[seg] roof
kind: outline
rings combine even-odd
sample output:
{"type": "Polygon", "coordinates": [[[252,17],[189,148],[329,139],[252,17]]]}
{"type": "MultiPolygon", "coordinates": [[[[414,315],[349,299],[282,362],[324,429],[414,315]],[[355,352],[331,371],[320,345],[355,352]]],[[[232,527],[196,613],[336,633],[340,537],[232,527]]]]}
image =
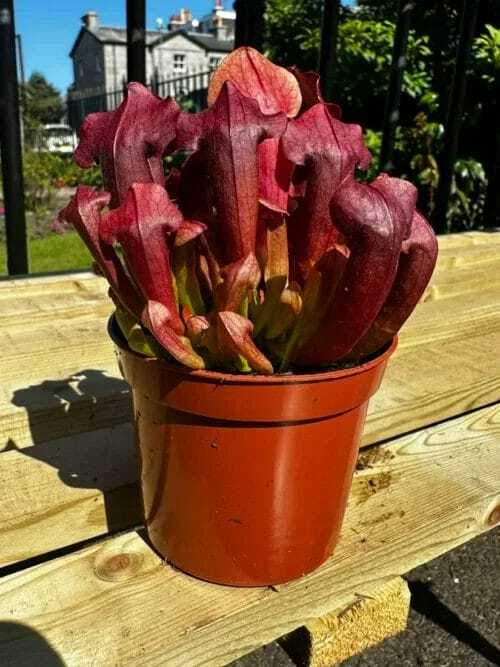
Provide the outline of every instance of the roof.
{"type": "Polygon", "coordinates": [[[155,46],[160,43],[164,43],[173,37],[178,35],[182,35],[192,42],[196,44],[207,51],[218,51],[227,53],[233,50],[234,46],[233,40],[218,40],[213,35],[209,34],[193,32],[189,32],[182,30],[178,30],[170,32],[164,32],[160,33],[160,37],[153,41],[150,45],[155,46]]]}
{"type": "MultiPolygon", "coordinates": [[[[183,35],[189,40],[207,51],[211,51],[230,52],[234,47],[232,40],[218,40],[213,35],[179,30],[168,32],[152,30],[146,30],[146,46],[152,46],[167,41],[176,35],[183,35]]],[[[84,26],[82,26],[69,55],[72,58],[85,32],[89,34],[99,42],[105,44],[120,44],[125,45],[127,41],[126,29],[117,27],[99,26],[96,30],[91,30],[84,26]]]]}

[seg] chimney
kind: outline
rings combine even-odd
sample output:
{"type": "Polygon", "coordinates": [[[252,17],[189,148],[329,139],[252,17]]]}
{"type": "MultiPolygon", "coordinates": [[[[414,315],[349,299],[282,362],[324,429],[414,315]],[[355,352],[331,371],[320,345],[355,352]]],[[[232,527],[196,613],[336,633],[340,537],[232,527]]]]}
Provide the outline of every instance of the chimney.
{"type": "Polygon", "coordinates": [[[222,0],[215,0],[215,9],[217,10],[221,10],[223,9],[223,5],[222,0]]]}
{"type": "Polygon", "coordinates": [[[217,40],[222,41],[227,41],[227,32],[226,27],[222,18],[218,16],[216,16],[213,23],[212,33],[217,40]]]}
{"type": "Polygon", "coordinates": [[[98,29],[99,25],[99,17],[96,11],[88,11],[81,19],[85,27],[89,30],[93,31],[98,29]]]}

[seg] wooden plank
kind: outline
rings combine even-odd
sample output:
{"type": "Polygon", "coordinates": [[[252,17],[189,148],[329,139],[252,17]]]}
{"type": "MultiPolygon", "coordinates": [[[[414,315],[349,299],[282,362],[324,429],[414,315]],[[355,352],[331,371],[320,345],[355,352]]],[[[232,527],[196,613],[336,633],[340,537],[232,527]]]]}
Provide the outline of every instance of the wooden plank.
{"type": "Polygon", "coordinates": [[[0,486],[2,490],[2,508],[0,514],[0,567],[95,537],[127,528],[142,522],[137,485],[137,464],[131,426],[125,425],[87,434],[64,438],[20,450],[12,448],[3,454],[0,470],[0,486]]]}
{"type": "MultiPolygon", "coordinates": [[[[30,290],[56,285],[60,290],[61,280],[40,279],[11,281],[11,300],[19,300],[19,310],[12,316],[3,307],[4,318],[10,318],[10,327],[1,326],[5,352],[0,358],[0,376],[3,382],[0,391],[0,433],[4,433],[15,423],[17,432],[16,443],[21,446],[30,440],[27,418],[13,408],[16,404],[15,392],[34,389],[39,385],[47,392],[46,382],[63,380],[88,369],[100,371],[104,374],[102,381],[110,390],[111,386],[106,378],[118,378],[113,350],[105,330],[105,323],[111,307],[105,293],[105,281],[90,274],[80,274],[80,279],[68,278],[68,283],[76,286],[76,294],[70,294],[69,305],[65,310],[64,298],[59,299],[59,309],[56,317],[53,309],[58,301],[48,294],[36,317],[42,317],[31,327],[24,326],[30,313],[26,304],[30,290]],[[86,295],[94,289],[101,290],[102,299],[87,303],[78,301],[82,292],[86,295]],[[95,286],[84,290],[77,286],[80,282],[95,286]],[[25,437],[18,435],[24,427],[25,437]]],[[[500,287],[494,285],[492,290],[478,294],[459,294],[456,299],[446,299],[447,303],[428,303],[420,305],[403,330],[400,347],[421,345],[439,339],[444,340],[474,336],[483,337],[498,329],[500,314],[500,287]]],[[[449,288],[457,292],[457,281],[447,272],[449,288]]],[[[73,414],[76,418],[80,398],[75,397],[73,414]]],[[[48,440],[59,436],[60,430],[47,434],[48,440]]],[[[38,402],[32,401],[31,413],[38,411],[38,402]]],[[[83,413],[87,413],[87,397],[83,397],[83,413]]],[[[102,407],[109,413],[107,404],[102,407]]],[[[445,237],[447,242],[455,237],[445,237]]],[[[104,390],[99,392],[99,396],[104,396],[104,390]]],[[[457,274],[458,268],[450,273],[457,274]]],[[[100,427],[104,422],[97,420],[100,427]]],[[[495,257],[500,257],[500,249],[495,257]]],[[[438,291],[440,282],[437,276],[438,291]]]]}
{"type": "Polygon", "coordinates": [[[500,257],[493,262],[489,262],[479,267],[467,267],[460,269],[443,270],[435,273],[430,284],[427,288],[422,299],[423,302],[445,298],[455,297],[462,294],[473,293],[480,293],[486,290],[496,290],[500,284],[500,257]]]}
{"type": "Polygon", "coordinates": [[[500,357],[492,351],[500,349],[500,329],[481,335],[448,341],[429,342],[416,348],[403,345],[390,362],[380,389],[371,400],[361,445],[371,444],[500,401],[500,357]]]}
{"type": "MultiPolygon", "coordinates": [[[[399,349],[390,363],[381,389],[372,401],[364,441],[370,443],[500,400],[500,358],[490,351],[500,348],[500,288],[477,295],[469,294],[419,305],[402,332],[399,349]]],[[[4,380],[0,391],[0,451],[10,439],[19,447],[125,421],[129,413],[128,397],[119,374],[112,345],[107,336],[104,319],[80,321],[62,326],[57,323],[10,337],[5,354],[0,360],[0,376],[4,380]]]]}
{"type": "Polygon", "coordinates": [[[5,280],[0,280],[0,293],[6,293],[13,290],[18,292],[22,290],[27,291],[33,291],[49,289],[57,290],[58,288],[67,289],[71,284],[75,284],[84,281],[96,282],[97,281],[102,281],[102,278],[97,277],[92,271],[78,271],[77,272],[65,274],[57,274],[42,276],[36,276],[17,278],[9,278],[5,280]]]}
{"type": "Polygon", "coordinates": [[[500,406],[494,406],[421,431],[376,448],[367,453],[355,478],[342,538],[335,555],[313,574],[274,590],[266,589],[241,589],[205,584],[165,566],[137,533],[130,533],[4,578],[0,585],[0,621],[21,624],[12,632],[3,634],[0,650],[0,664],[32,665],[36,655],[34,632],[39,633],[61,657],[66,666],[98,663],[104,667],[118,664],[157,665],[222,665],[304,624],[309,619],[323,615],[355,601],[359,595],[370,595],[386,582],[491,528],[500,518],[499,476],[500,472],[500,406]]]}
{"type": "Polygon", "coordinates": [[[487,246],[472,246],[464,248],[446,248],[440,249],[439,254],[437,268],[438,271],[455,269],[459,269],[477,267],[496,261],[499,254],[499,245],[495,243],[487,246]]]}
{"type": "Polygon", "coordinates": [[[407,584],[400,576],[385,584],[370,597],[359,597],[355,602],[322,617],[307,622],[305,626],[294,631],[280,642],[295,664],[313,667],[332,667],[378,643],[405,630],[410,606],[410,592],[407,584]]]}
{"type": "Polygon", "coordinates": [[[438,235],[438,240],[439,250],[458,249],[466,249],[475,246],[490,246],[496,244],[500,244],[500,233],[497,231],[488,232],[482,231],[471,231],[467,232],[464,232],[446,235],[438,235]]]}
{"type": "Polygon", "coordinates": [[[21,337],[26,329],[26,322],[30,321],[30,326],[35,327],[52,322],[56,319],[62,322],[73,322],[78,318],[101,318],[109,317],[113,309],[112,305],[102,293],[82,291],[77,293],[47,294],[30,297],[20,297],[16,299],[1,301],[0,326],[12,335],[18,333],[21,337]]]}

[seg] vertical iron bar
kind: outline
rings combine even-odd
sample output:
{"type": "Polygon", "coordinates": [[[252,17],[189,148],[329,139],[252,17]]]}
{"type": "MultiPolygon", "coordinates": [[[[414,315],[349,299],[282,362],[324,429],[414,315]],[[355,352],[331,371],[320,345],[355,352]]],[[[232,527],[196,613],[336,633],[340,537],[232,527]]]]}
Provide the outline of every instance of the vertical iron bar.
{"type": "Polygon", "coordinates": [[[500,227],[500,86],[497,86],[493,102],[490,108],[488,130],[491,144],[490,147],[490,154],[487,165],[487,173],[488,183],[484,207],[483,223],[486,228],[500,227]]]}
{"type": "Polygon", "coordinates": [[[145,0],[127,0],[126,6],[127,8],[127,76],[128,82],[135,81],[146,85],[146,55],[145,32],[146,13],[145,10],[145,0]]]}
{"type": "Polygon", "coordinates": [[[436,207],[434,215],[434,227],[439,234],[447,231],[447,209],[452,186],[454,169],[457,154],[458,140],[462,118],[466,88],[467,70],[474,34],[479,0],[463,0],[460,22],[459,35],[454,72],[448,106],[443,149],[440,159],[440,177],[436,200],[436,207]]]}
{"type": "Polygon", "coordinates": [[[340,12],[340,0],[324,0],[321,33],[321,41],[319,59],[319,70],[323,97],[328,102],[333,101],[334,93],[334,78],[337,59],[337,46],[338,28],[340,12]]]}
{"type": "Polygon", "coordinates": [[[265,25],[264,21],[264,17],[266,9],[266,0],[253,0],[250,6],[249,27],[249,31],[247,37],[247,45],[261,51],[263,50],[265,25]]]}
{"type": "Polygon", "coordinates": [[[235,0],[233,7],[236,12],[235,33],[235,48],[242,46],[247,45],[248,23],[248,12],[249,8],[247,0],[235,0]]]}
{"type": "Polygon", "coordinates": [[[28,273],[28,259],[24,196],[18,90],[13,4],[13,0],[0,0],[0,60],[2,71],[0,78],[0,138],[6,229],[7,253],[7,268],[10,275],[28,273]]]}
{"type": "Polygon", "coordinates": [[[16,54],[19,72],[20,83],[21,85],[19,91],[19,102],[20,108],[19,115],[20,121],[21,143],[22,150],[24,150],[26,138],[25,134],[24,119],[26,116],[27,109],[26,102],[27,98],[26,93],[26,83],[25,76],[24,59],[22,45],[22,39],[20,34],[15,34],[16,44],[16,54]]]}
{"type": "Polygon", "coordinates": [[[400,112],[400,102],[404,71],[406,67],[406,55],[412,12],[416,3],[405,0],[400,0],[399,9],[394,38],[390,78],[385,107],[383,129],[383,134],[380,157],[380,166],[382,171],[391,171],[393,167],[392,161],[396,129],[398,124],[400,112]]]}
{"type": "Polygon", "coordinates": [[[233,5],[236,11],[235,40],[235,47],[244,46],[250,46],[262,51],[263,47],[264,33],[264,16],[266,8],[266,0],[236,0],[233,5]]]}
{"type": "Polygon", "coordinates": [[[17,53],[19,61],[19,72],[21,85],[25,85],[26,81],[25,80],[25,75],[24,60],[22,44],[22,38],[20,34],[17,34],[16,37],[17,49],[17,53]]]}

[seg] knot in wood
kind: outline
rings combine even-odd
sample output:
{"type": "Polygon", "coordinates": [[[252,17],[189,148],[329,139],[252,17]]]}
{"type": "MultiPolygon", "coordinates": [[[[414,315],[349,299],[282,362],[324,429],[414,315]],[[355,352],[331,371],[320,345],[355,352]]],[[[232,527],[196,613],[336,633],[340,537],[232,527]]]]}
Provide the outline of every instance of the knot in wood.
{"type": "Polygon", "coordinates": [[[103,554],[97,556],[94,569],[96,576],[105,581],[123,581],[133,577],[140,571],[143,562],[143,558],[140,554],[134,553],[121,553],[110,556],[103,554]]]}
{"type": "Polygon", "coordinates": [[[490,527],[493,527],[500,523],[500,503],[494,507],[493,508],[489,513],[486,520],[486,525],[490,527]]]}

